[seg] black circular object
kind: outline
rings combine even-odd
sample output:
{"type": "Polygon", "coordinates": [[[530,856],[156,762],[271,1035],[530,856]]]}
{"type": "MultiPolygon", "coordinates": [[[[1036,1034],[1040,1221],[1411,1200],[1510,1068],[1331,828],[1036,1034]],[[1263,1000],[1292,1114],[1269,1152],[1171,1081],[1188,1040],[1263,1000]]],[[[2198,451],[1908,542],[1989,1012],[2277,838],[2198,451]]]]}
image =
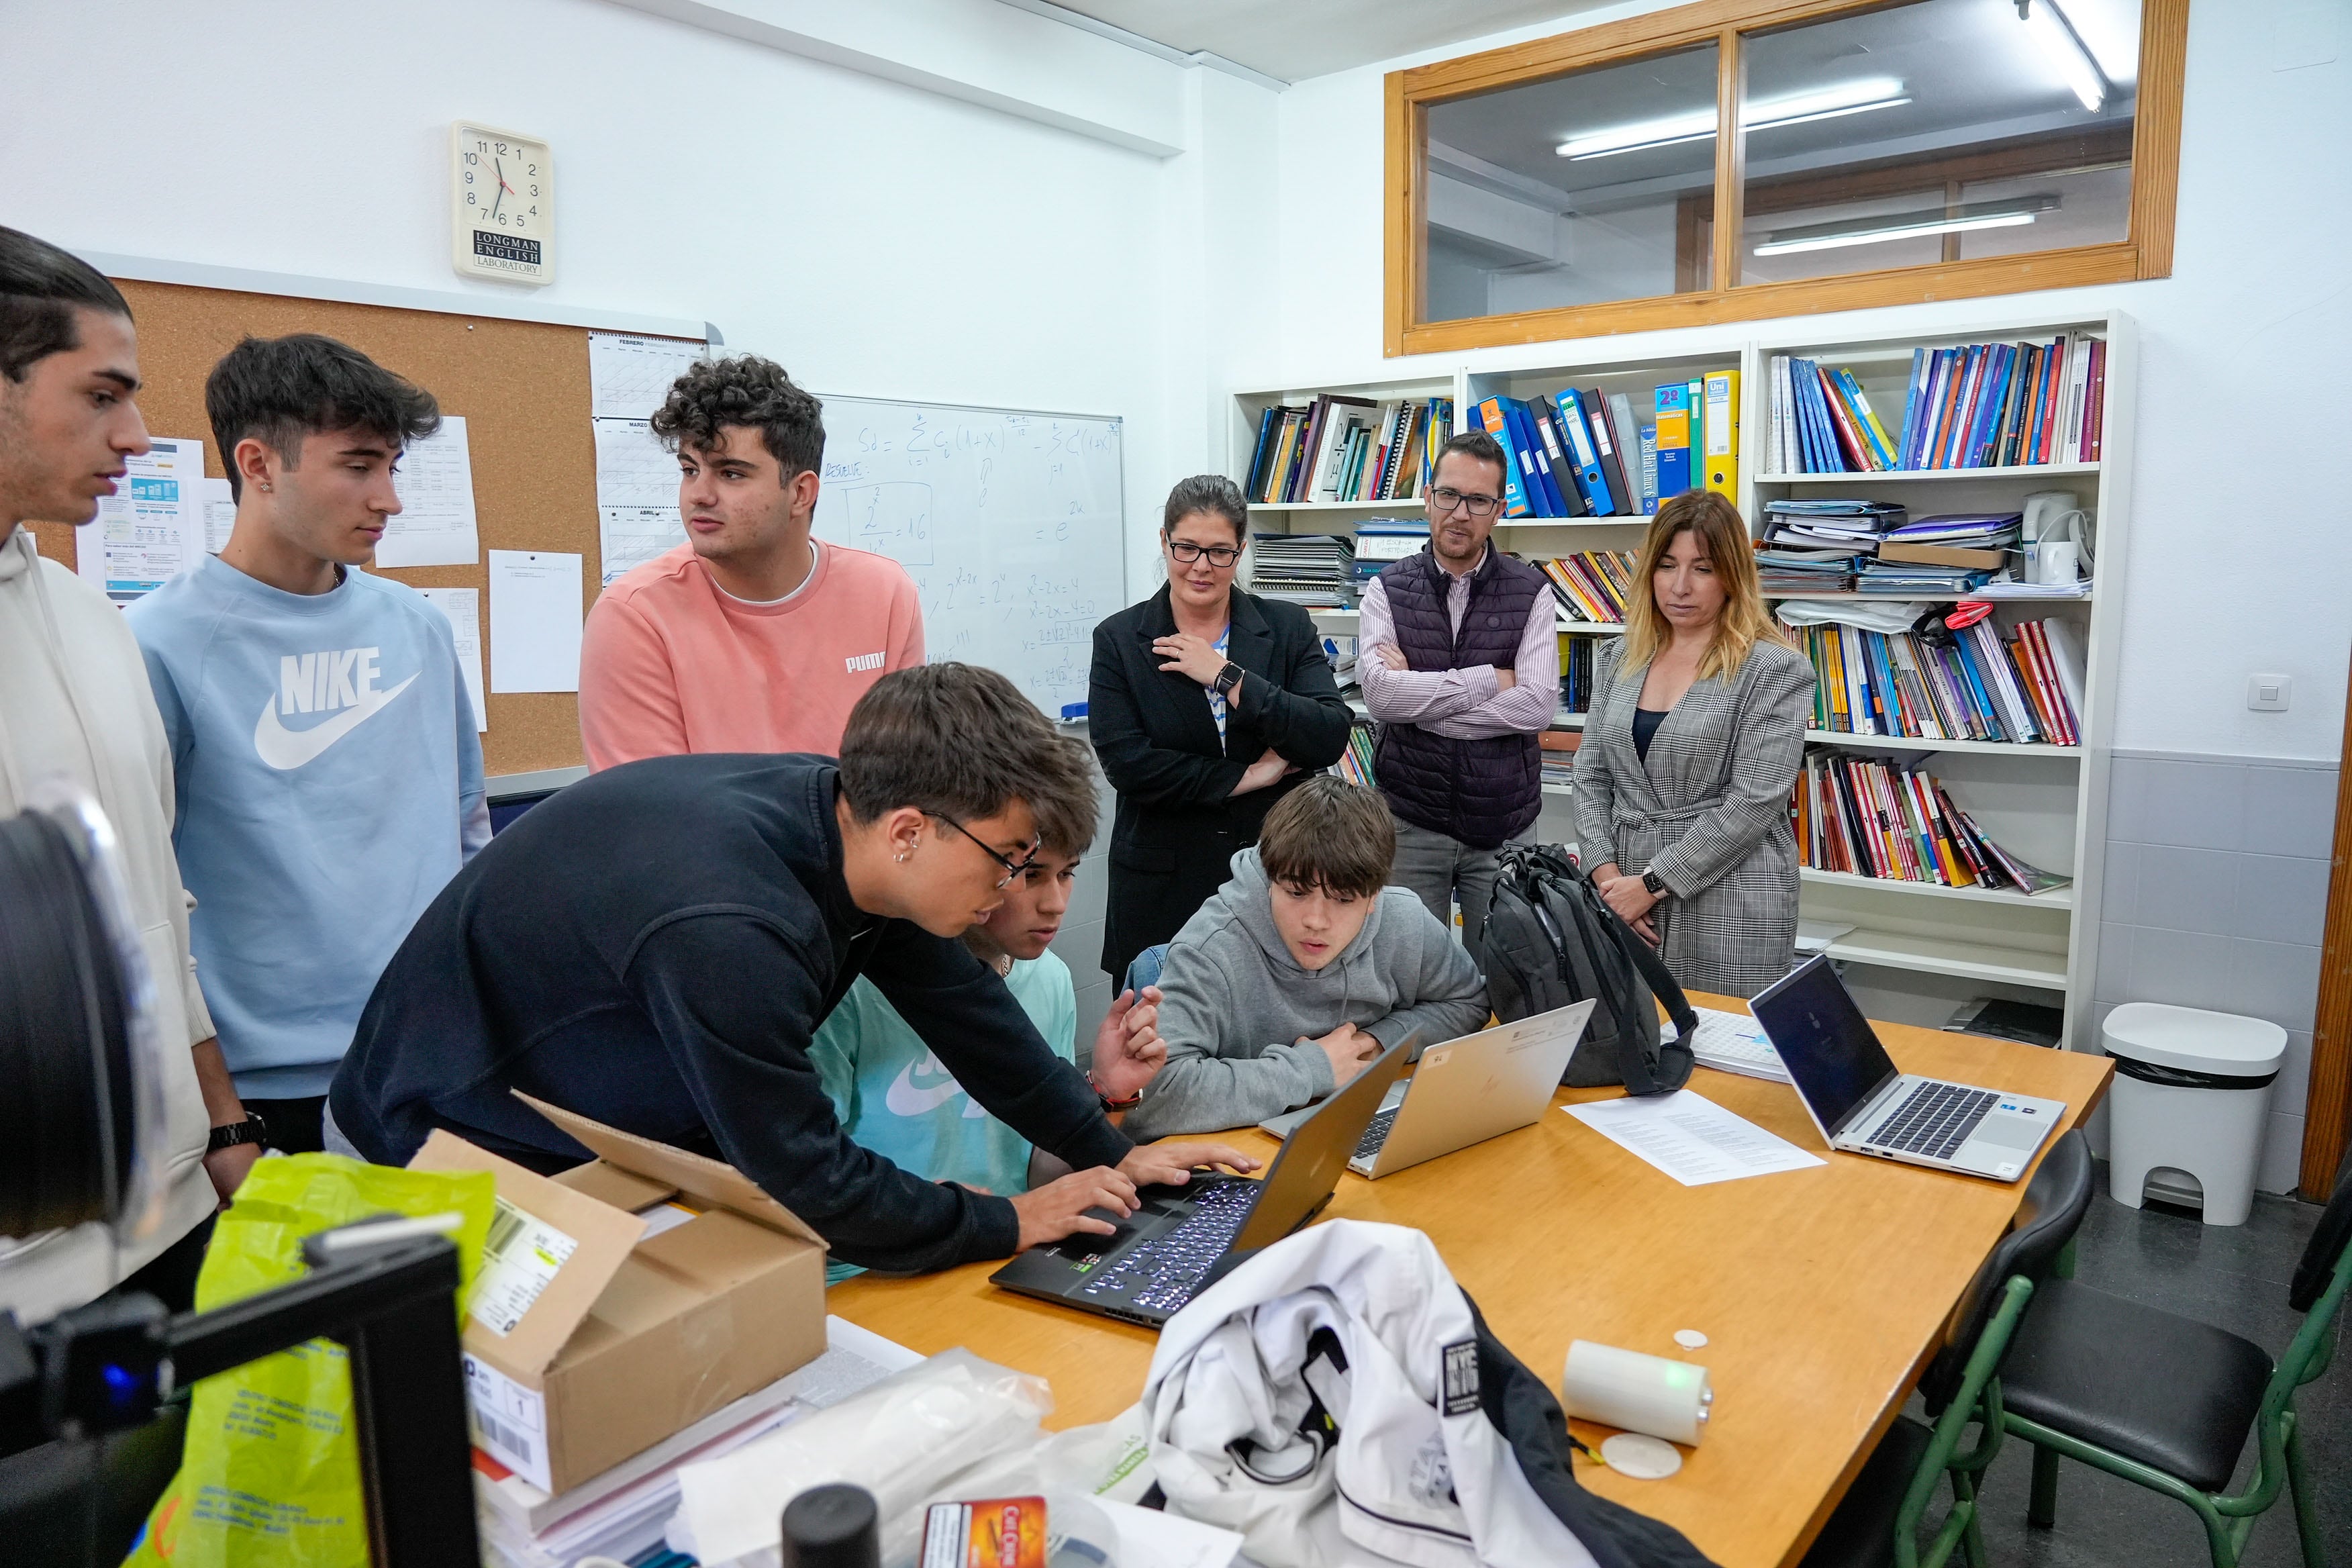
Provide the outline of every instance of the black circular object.
{"type": "Polygon", "coordinates": [[[877,1506],[873,1496],[860,1486],[837,1483],[819,1486],[801,1492],[786,1506],[782,1517],[782,1556],[783,1568],[880,1568],[877,1506]]]}
{"type": "Polygon", "coordinates": [[[0,1104],[9,1107],[14,1130],[0,1143],[0,1237],[22,1237],[95,1220],[111,1223],[121,1217],[131,1186],[136,1142],[130,1084],[132,1068],[123,980],[100,910],[66,831],[43,813],[28,812],[0,823],[0,1104]]]}

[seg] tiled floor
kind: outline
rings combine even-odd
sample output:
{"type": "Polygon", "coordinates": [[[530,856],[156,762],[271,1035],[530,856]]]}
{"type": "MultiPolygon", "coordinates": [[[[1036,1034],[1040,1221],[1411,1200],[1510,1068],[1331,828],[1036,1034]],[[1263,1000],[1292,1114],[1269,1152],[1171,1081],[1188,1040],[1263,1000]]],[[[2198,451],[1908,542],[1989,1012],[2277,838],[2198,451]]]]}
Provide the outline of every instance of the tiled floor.
{"type": "MultiPolygon", "coordinates": [[[[2100,1191],[2079,1235],[2077,1279],[2107,1290],[2229,1329],[2276,1354],[2284,1351],[2303,1320],[2286,1305],[2287,1284],[2321,1210],[2286,1198],[2258,1195],[2249,1223],[2239,1227],[2205,1227],[2191,1211],[2155,1205],[2135,1212],[2106,1198],[2102,1164],[2100,1191]]],[[[2053,1568],[2161,1568],[2209,1562],[2202,1528],[2187,1507],[2072,1461],[2062,1466],[2056,1529],[2044,1531],[2025,1523],[2032,1450],[2012,1439],[1995,1460],[1985,1491],[1984,1534],[1991,1563],[2053,1568]]],[[[2352,1357],[2340,1351],[2333,1366],[2299,1394],[2305,1458],[2320,1498],[2330,1562],[2352,1566],[2352,1357]]],[[[2284,1494],[2254,1527],[2244,1561],[2251,1568],[2284,1567],[2301,1561],[2290,1500],[2284,1494]]],[[[2242,1486],[2252,1470],[2251,1447],[2236,1481],[2242,1486]]]]}

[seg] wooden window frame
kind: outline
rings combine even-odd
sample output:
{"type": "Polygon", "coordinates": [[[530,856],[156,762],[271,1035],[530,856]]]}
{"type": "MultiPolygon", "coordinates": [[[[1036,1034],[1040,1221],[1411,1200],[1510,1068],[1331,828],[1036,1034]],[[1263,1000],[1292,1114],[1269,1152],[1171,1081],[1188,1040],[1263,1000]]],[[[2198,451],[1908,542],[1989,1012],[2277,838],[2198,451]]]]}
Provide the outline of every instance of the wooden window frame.
{"type": "MultiPolygon", "coordinates": [[[[2189,0],[2143,0],[2137,96],[2131,145],[2133,181],[2126,237],[2119,242],[1772,282],[1731,284],[1741,227],[1745,137],[1719,137],[1712,199],[1676,212],[1677,249],[1704,235],[1710,247],[1710,288],[1677,294],[1443,321],[1423,321],[1426,297],[1427,110],[1430,106],[1566,74],[1654,57],[1712,42],[1717,46],[1719,123],[1734,124],[1745,65],[1740,35],[1889,8],[1887,0],[1699,0],[1694,4],[1390,74],[1386,79],[1385,352],[1391,357],[2167,277],[2171,271],[2189,0]]],[[[1677,256],[1677,273],[1687,277],[1695,258],[1677,256]]]]}

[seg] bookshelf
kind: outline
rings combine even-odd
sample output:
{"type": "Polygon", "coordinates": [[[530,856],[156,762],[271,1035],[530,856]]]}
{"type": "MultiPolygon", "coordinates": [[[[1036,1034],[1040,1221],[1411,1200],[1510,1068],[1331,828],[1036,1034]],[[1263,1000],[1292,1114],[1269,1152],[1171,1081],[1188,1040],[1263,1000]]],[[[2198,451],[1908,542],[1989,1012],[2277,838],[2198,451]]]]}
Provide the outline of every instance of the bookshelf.
{"type": "MultiPolygon", "coordinates": [[[[1899,324],[1865,336],[1838,336],[1806,320],[1675,334],[1675,353],[1641,355],[1621,338],[1483,352],[1475,363],[1433,369],[1425,360],[1395,379],[1237,392],[1230,398],[1226,472],[1245,482],[1264,409],[1333,392],[1373,400],[1451,396],[1457,427],[1478,427],[1475,407],[1486,396],[1538,397],[1570,385],[1632,397],[1639,423],[1651,416],[1654,388],[1728,368],[1740,371],[1741,511],[1755,526],[1770,500],[1851,495],[1903,503],[1914,515],[2018,510],[2023,497],[2042,489],[2071,490],[2097,521],[2099,591],[2077,599],[1999,601],[1993,619],[2005,631],[2021,621],[2062,617],[2078,635],[2086,673],[2081,746],[1808,732],[1808,743],[1861,754],[1923,760],[1992,838],[2035,866],[2072,878],[2069,886],[2039,895],[1891,881],[1808,868],[1801,876],[1801,918],[1849,929],[1827,946],[1873,1016],[1939,1026],[1967,997],[1989,993],[2063,1006],[2068,1045],[2095,1049],[2090,1025],[2120,631],[2119,595],[2126,552],[2137,349],[2134,323],[2122,312],[1948,321],[1948,307],[1924,307],[1879,317],[1899,324]],[[2064,332],[2084,332],[2107,342],[2101,460],[1992,468],[1837,474],[1768,472],[1771,357],[1786,353],[1851,370],[1884,418],[1902,414],[1913,351],[1993,342],[2046,342],[2064,332]]],[[[1497,547],[1533,561],[1586,551],[1638,549],[1648,518],[1502,519],[1494,533],[1497,547]]],[[[1421,518],[1420,500],[1253,505],[1253,531],[1341,534],[1375,517],[1421,518]]],[[[1567,788],[1549,785],[1538,830],[1547,842],[1574,843],[1567,788]]],[[[1326,636],[1354,636],[1357,613],[1315,611],[1326,636]]],[[[1855,594],[1856,600],[1951,601],[1956,594],[1855,594]]],[[[1622,626],[1565,624],[1562,632],[1590,637],[1622,635],[1622,626]]],[[[1562,712],[1553,728],[1580,729],[1582,715],[1562,712]]]]}

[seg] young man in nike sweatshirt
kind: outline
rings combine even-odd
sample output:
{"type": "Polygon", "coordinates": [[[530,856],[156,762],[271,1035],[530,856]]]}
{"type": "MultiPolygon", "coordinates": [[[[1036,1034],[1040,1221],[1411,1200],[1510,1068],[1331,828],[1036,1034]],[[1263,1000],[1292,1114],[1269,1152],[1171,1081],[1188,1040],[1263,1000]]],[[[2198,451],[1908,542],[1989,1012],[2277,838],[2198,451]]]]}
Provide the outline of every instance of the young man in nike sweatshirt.
{"type": "Polygon", "coordinates": [[[342,342],[302,333],[274,340],[246,339],[218,363],[206,383],[206,407],[238,507],[224,551],[132,605],[126,617],[141,646],[175,763],[179,865],[198,905],[191,931],[205,992],[241,1099],[266,1123],[269,1144],[292,1152],[320,1150],[323,1098],[377,977],[417,916],[489,834],[478,735],[446,617],[409,586],[361,571],[400,504],[392,477],[404,447],[439,426],[433,397],[342,342]]]}
{"type": "MultiPolygon", "coordinates": [[[[861,976],[818,1028],[808,1051],[845,1132],[854,1142],[926,1180],[1004,1195],[1021,1192],[1067,1169],[975,1101],[872,982],[861,976]]],[[[1056,1058],[1075,1064],[1076,998],[1071,972],[1050,948],[1069,906],[1080,858],[1097,829],[1097,801],[1091,791],[1041,796],[1034,805],[1039,846],[1031,864],[1004,888],[1004,901],[961,938],[973,955],[1000,976],[1056,1058]]],[[[1148,987],[1139,998],[1129,992],[1117,998],[1097,1033],[1089,1059],[1108,1062],[1116,1054],[1155,1061],[1165,1057],[1154,1027],[1159,990],[1148,987]]],[[[1092,776],[1092,755],[1083,742],[1062,737],[1074,773],[1092,776]]],[[[853,1265],[834,1262],[828,1268],[829,1283],[860,1271],[853,1265]]]]}
{"type": "Polygon", "coordinates": [[[1168,1057],[1122,1127],[1136,1139],[1244,1126],[1320,1099],[1348,1081],[1382,1051],[1417,1030],[1423,1047],[1480,1030],[1490,1017],[1486,984],[1471,956],[1409,889],[1386,885],[1396,850],[1393,823],[1381,795],[1324,774],[1296,789],[1267,815],[1258,845],[1233,857],[1233,879],[1179,931],[1166,955],[1158,1022],[1168,1057]]]}

